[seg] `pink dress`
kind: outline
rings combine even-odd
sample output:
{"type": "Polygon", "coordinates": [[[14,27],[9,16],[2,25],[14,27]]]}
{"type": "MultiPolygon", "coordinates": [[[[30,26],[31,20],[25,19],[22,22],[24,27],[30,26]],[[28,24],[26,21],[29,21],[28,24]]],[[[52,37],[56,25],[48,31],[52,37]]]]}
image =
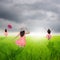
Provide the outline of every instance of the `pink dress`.
{"type": "Polygon", "coordinates": [[[26,42],[25,37],[19,37],[21,38],[17,40],[16,43],[17,45],[22,46],[22,47],[26,45],[26,42]]]}
{"type": "Polygon", "coordinates": [[[8,35],[8,32],[4,32],[4,34],[7,38],[8,35]]]}
{"type": "Polygon", "coordinates": [[[46,37],[47,38],[49,39],[47,40],[51,39],[51,34],[47,34],[46,37]]]}

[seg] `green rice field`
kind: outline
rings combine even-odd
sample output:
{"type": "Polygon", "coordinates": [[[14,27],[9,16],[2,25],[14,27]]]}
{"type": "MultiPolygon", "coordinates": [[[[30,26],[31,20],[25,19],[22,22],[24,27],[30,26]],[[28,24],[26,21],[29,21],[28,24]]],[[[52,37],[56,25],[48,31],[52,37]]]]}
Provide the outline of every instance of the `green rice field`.
{"type": "Polygon", "coordinates": [[[24,47],[17,46],[16,43],[15,43],[18,38],[15,39],[13,35],[13,37],[9,36],[9,37],[0,36],[0,60],[60,60],[60,36],[54,36],[49,40],[48,40],[44,37],[38,37],[34,36],[36,37],[32,36],[27,36],[26,39],[26,46],[24,47]]]}

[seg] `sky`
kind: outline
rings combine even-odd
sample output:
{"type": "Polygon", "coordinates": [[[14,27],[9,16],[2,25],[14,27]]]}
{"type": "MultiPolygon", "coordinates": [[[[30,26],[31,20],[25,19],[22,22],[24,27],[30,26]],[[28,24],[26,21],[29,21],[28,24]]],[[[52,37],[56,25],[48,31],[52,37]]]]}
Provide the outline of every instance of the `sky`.
{"type": "Polygon", "coordinates": [[[60,0],[0,0],[0,32],[4,31],[5,28],[7,28],[7,25],[10,24],[14,27],[10,30],[8,31],[19,31],[21,27],[27,27],[29,31],[34,32],[42,32],[47,30],[48,28],[52,30],[50,31],[53,31],[55,33],[60,33],[60,0]]]}

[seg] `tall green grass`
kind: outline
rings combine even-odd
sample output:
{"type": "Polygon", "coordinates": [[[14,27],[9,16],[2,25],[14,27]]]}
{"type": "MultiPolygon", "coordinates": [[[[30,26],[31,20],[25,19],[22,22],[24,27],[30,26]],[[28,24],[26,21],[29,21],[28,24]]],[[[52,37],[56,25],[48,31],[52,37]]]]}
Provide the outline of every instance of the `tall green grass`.
{"type": "Polygon", "coordinates": [[[24,47],[17,46],[16,43],[15,43],[18,38],[14,39],[14,35],[13,37],[6,37],[8,38],[1,36],[0,37],[0,60],[60,60],[60,36],[54,36],[49,40],[48,40],[44,37],[40,38],[42,37],[38,37],[28,36],[26,38],[26,46],[24,47]]]}

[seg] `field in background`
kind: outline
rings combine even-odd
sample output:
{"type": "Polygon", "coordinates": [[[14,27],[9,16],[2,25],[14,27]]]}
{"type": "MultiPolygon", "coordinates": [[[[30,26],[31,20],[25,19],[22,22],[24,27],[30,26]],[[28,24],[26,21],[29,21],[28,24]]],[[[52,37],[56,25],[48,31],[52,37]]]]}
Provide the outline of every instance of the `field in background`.
{"type": "Polygon", "coordinates": [[[36,37],[32,36],[27,36],[26,39],[27,42],[26,47],[23,48],[16,45],[15,42],[18,38],[14,39],[14,35],[13,37],[6,37],[8,38],[1,36],[0,37],[0,60],[60,60],[60,36],[53,36],[53,37],[50,41],[48,40],[44,37],[38,37],[34,36],[36,37]]]}

